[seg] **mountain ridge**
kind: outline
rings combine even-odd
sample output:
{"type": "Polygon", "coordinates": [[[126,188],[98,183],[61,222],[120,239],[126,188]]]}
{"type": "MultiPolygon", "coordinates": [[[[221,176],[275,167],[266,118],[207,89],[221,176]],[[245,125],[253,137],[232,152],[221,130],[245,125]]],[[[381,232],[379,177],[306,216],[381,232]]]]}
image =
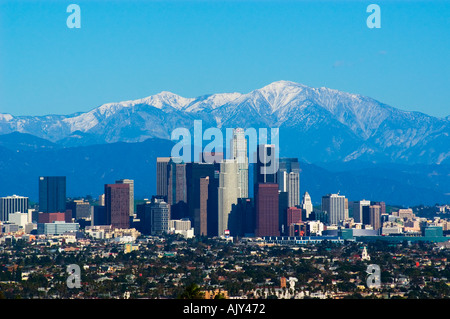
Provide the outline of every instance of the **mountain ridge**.
{"type": "Polygon", "coordinates": [[[284,149],[289,156],[297,156],[300,148],[306,162],[362,159],[372,161],[387,161],[407,163],[442,163],[450,160],[450,153],[445,145],[450,145],[450,118],[437,118],[424,113],[401,110],[362,95],[344,92],[324,87],[314,88],[296,82],[282,80],[271,83],[259,89],[246,93],[223,93],[209,94],[193,98],[188,98],[166,91],[140,99],[103,104],[86,112],[78,112],[71,115],[21,116],[16,117],[8,114],[0,114],[0,134],[15,132],[28,133],[55,143],[70,146],[120,142],[141,142],[149,138],[170,139],[171,132],[178,127],[184,127],[192,129],[194,120],[202,120],[204,128],[251,127],[260,128],[280,127],[280,149],[284,149]]]}

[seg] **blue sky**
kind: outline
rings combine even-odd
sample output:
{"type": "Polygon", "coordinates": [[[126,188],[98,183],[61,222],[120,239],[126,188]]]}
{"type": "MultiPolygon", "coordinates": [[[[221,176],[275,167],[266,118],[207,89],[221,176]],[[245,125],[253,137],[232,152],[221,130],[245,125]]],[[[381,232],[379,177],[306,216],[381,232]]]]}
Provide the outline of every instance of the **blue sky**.
{"type": "Polygon", "coordinates": [[[450,115],[450,1],[170,1],[97,1],[93,0],[15,1],[0,0],[0,112],[20,115],[68,114],[80,111],[88,111],[103,103],[141,98],[164,91],[169,91],[188,97],[224,92],[248,92],[278,80],[288,80],[315,87],[326,87],[369,96],[400,109],[419,111],[439,117],[450,115]],[[366,24],[367,6],[375,2],[381,7],[381,29],[369,29],[366,24]],[[67,5],[77,3],[81,9],[81,29],[69,29],[66,24],[67,5]]]}

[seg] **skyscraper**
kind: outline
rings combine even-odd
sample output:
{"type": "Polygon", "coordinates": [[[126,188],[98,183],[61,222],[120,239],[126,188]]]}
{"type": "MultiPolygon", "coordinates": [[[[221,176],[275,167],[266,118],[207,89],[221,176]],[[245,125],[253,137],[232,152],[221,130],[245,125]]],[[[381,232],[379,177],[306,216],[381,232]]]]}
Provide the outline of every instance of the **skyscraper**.
{"type": "MultiPolygon", "coordinates": [[[[202,178],[209,177],[207,185],[208,190],[207,199],[207,214],[207,228],[208,236],[217,236],[218,232],[218,194],[219,180],[220,164],[216,163],[199,163],[191,162],[186,164],[186,175],[187,193],[188,215],[187,217],[190,219],[194,226],[195,235],[198,235],[198,231],[203,220],[198,220],[204,215],[200,214],[201,202],[205,199],[205,195],[200,190],[201,185],[200,180],[202,178]]],[[[203,187],[205,187],[206,181],[203,181],[203,187]]]]}
{"type": "Polygon", "coordinates": [[[128,184],[129,186],[129,195],[130,197],[129,202],[129,215],[132,216],[134,215],[134,180],[128,179],[122,179],[116,181],[116,184],[128,184]]]}
{"type": "Polygon", "coordinates": [[[313,211],[313,206],[311,198],[308,192],[305,192],[303,198],[302,207],[305,212],[305,217],[308,219],[313,211]]]}
{"type": "Polygon", "coordinates": [[[67,211],[71,211],[71,215],[70,216],[76,220],[83,218],[90,218],[91,216],[91,206],[89,202],[90,201],[80,200],[72,200],[66,204],[66,209],[67,211]]]}
{"type": "Polygon", "coordinates": [[[148,235],[161,235],[169,230],[170,210],[169,204],[164,201],[164,196],[153,196],[151,200],[141,204],[137,205],[137,216],[140,221],[139,224],[139,229],[143,234],[148,235]]]}
{"type": "Polygon", "coordinates": [[[338,225],[342,221],[348,218],[348,209],[346,209],[346,200],[345,196],[337,194],[329,194],[322,197],[322,211],[328,215],[329,225],[338,225]]]}
{"type": "Polygon", "coordinates": [[[167,201],[170,206],[171,204],[171,215],[173,219],[179,219],[183,218],[187,216],[187,196],[186,173],[186,164],[179,162],[174,161],[172,157],[167,166],[168,170],[167,174],[168,182],[168,188],[167,201]]]}
{"type": "Polygon", "coordinates": [[[375,230],[379,230],[381,227],[381,206],[379,205],[371,205],[370,207],[369,205],[370,220],[370,224],[373,228],[375,230]]]}
{"type": "Polygon", "coordinates": [[[129,210],[130,204],[129,206],[130,199],[129,188],[129,184],[105,184],[105,196],[106,218],[106,223],[114,228],[120,228],[124,229],[129,228],[130,219],[129,210]]]}
{"type": "Polygon", "coordinates": [[[0,221],[8,221],[9,219],[9,215],[17,212],[24,213],[28,213],[29,198],[27,197],[12,195],[13,196],[1,197],[0,198],[0,221]]]}
{"type": "Polygon", "coordinates": [[[288,227],[292,224],[300,223],[302,220],[302,209],[295,207],[289,207],[287,210],[287,225],[288,227]]]}
{"type": "Polygon", "coordinates": [[[279,158],[279,168],[277,174],[277,180],[280,192],[288,192],[288,207],[300,206],[300,170],[299,163],[297,158],[279,158]]]}
{"type": "Polygon", "coordinates": [[[284,220],[284,216],[280,216],[280,209],[284,211],[283,207],[279,206],[279,187],[277,183],[278,161],[276,150],[276,145],[270,144],[262,144],[257,146],[256,162],[254,166],[254,187],[255,209],[255,236],[279,236],[280,232],[280,219],[284,220]]]}
{"type": "Polygon", "coordinates": [[[382,214],[386,214],[386,203],[384,202],[371,202],[372,205],[380,205],[380,213],[382,214]]]}
{"type": "Polygon", "coordinates": [[[253,199],[249,198],[237,198],[237,204],[233,208],[229,216],[228,224],[231,236],[253,236],[255,229],[255,214],[253,202],[253,199]]]}
{"type": "Polygon", "coordinates": [[[228,218],[233,206],[237,204],[237,200],[240,195],[239,179],[239,175],[238,164],[236,160],[223,160],[220,164],[219,182],[218,195],[218,235],[223,235],[228,228],[228,218]]]}
{"type": "Polygon", "coordinates": [[[167,196],[168,194],[168,181],[167,176],[168,168],[168,164],[170,160],[170,157],[157,157],[157,162],[156,187],[156,191],[157,195],[163,196],[167,196]]]}
{"type": "Polygon", "coordinates": [[[353,218],[355,223],[363,223],[363,207],[366,206],[370,206],[371,202],[368,200],[359,200],[361,201],[356,201],[352,202],[353,214],[353,218]]]}
{"type": "Polygon", "coordinates": [[[255,235],[259,237],[268,236],[279,236],[279,220],[278,185],[274,183],[259,183],[255,190],[255,206],[256,210],[255,223],[255,235]]]}
{"type": "Polygon", "coordinates": [[[248,177],[249,166],[247,152],[247,141],[245,137],[244,130],[241,128],[237,128],[233,130],[233,137],[230,142],[231,154],[231,158],[237,160],[238,170],[238,186],[240,191],[239,198],[247,198],[249,193],[249,175],[248,177]]]}
{"type": "Polygon", "coordinates": [[[39,179],[39,208],[40,212],[48,213],[61,212],[65,212],[66,208],[66,176],[40,176],[39,179]]]}
{"type": "Polygon", "coordinates": [[[200,189],[199,207],[195,208],[194,217],[194,233],[203,236],[208,236],[208,206],[209,184],[209,176],[199,178],[199,191],[200,189]]]}
{"type": "Polygon", "coordinates": [[[277,183],[278,159],[276,156],[276,146],[272,144],[262,144],[257,146],[256,162],[254,166],[254,181],[255,185],[259,183],[277,183]]]}
{"type": "Polygon", "coordinates": [[[288,234],[289,224],[288,226],[287,219],[287,210],[289,207],[289,203],[288,205],[289,200],[288,196],[288,192],[283,191],[279,191],[278,201],[279,205],[279,211],[278,215],[279,217],[279,221],[280,235],[283,236],[288,234]]]}

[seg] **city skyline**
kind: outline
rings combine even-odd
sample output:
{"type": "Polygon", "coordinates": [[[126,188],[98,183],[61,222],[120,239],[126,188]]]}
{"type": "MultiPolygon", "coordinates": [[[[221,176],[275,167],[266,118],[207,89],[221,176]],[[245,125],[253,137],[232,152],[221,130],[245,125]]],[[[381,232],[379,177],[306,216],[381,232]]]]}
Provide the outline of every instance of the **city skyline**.
{"type": "MultiPolygon", "coordinates": [[[[450,129],[450,2],[446,0],[388,1],[245,0],[99,1],[80,0],[73,4],[59,1],[0,0],[0,285],[0,299],[14,300],[37,299],[111,299],[113,306],[101,308],[103,313],[124,311],[122,299],[144,300],[145,311],[159,308],[166,316],[278,316],[297,312],[308,299],[330,299],[450,299],[450,129]]],[[[334,314],[342,311],[335,305],[326,308],[334,314]]],[[[368,304],[386,315],[387,308],[368,304]]],[[[343,300],[343,313],[353,309],[343,300]]],[[[34,317],[41,308],[29,307],[34,317]]]]}
{"type": "MultiPolygon", "coordinates": [[[[299,202],[300,192],[299,183],[301,170],[297,158],[275,158],[280,171],[267,173],[266,164],[273,165],[273,157],[275,145],[263,144],[258,147],[258,162],[254,170],[254,198],[241,197],[238,160],[234,155],[232,159],[223,159],[218,163],[182,163],[169,157],[157,157],[157,163],[165,166],[157,166],[156,183],[160,184],[159,191],[163,193],[152,195],[152,201],[150,206],[163,203],[168,214],[165,231],[168,231],[168,220],[190,220],[193,226],[193,235],[222,236],[226,234],[234,236],[240,235],[249,236],[279,236],[306,233],[306,229],[294,225],[312,222],[311,227],[318,227],[312,221],[319,221],[331,226],[341,226],[351,219],[355,224],[370,225],[379,235],[383,224],[382,217],[386,222],[386,203],[366,200],[350,201],[340,193],[323,195],[321,208],[311,207],[311,198],[306,190],[303,196],[303,201],[299,202]],[[178,201],[169,202],[170,189],[175,186],[175,193],[189,194],[178,201]],[[250,200],[254,208],[249,211],[253,216],[248,219],[246,203],[241,200],[250,200]],[[290,174],[296,174],[293,185],[296,190],[288,187],[290,174]],[[254,233],[242,232],[253,224],[254,233]],[[266,160],[268,155],[272,162],[266,160]],[[295,197],[289,193],[296,193],[295,197]],[[175,176],[170,172],[174,170],[175,176]]],[[[136,221],[133,179],[117,179],[115,184],[105,184],[100,206],[106,207],[103,211],[95,210],[88,201],[66,198],[66,176],[41,176],[39,185],[43,207],[39,206],[39,213],[31,218],[27,197],[15,195],[1,198],[4,200],[27,200],[27,209],[22,207],[18,212],[28,216],[26,220],[31,220],[41,223],[64,222],[69,223],[86,219],[92,225],[110,225],[114,228],[149,227],[140,225],[139,216],[136,221]],[[48,208],[48,203],[63,198],[65,204],[63,209],[48,208]]],[[[151,217],[141,217],[151,224],[155,219],[150,211],[151,217]]],[[[19,206],[8,204],[3,206],[8,207],[19,206]]],[[[10,210],[8,214],[17,213],[10,210]]],[[[3,219],[8,222],[9,217],[3,219]]]]}

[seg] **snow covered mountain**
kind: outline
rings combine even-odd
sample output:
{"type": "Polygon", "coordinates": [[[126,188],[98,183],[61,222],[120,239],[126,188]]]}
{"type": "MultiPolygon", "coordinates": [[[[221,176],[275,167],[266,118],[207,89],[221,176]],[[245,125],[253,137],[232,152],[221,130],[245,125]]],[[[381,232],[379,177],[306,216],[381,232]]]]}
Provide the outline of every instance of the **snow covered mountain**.
{"type": "Polygon", "coordinates": [[[437,164],[450,161],[450,118],[436,118],[422,113],[402,111],[367,97],[326,88],[314,88],[288,81],[278,81],[245,94],[237,93],[224,93],[207,95],[194,98],[185,98],[170,92],[164,92],[141,99],[121,102],[104,104],[87,112],[68,115],[27,116],[13,116],[9,114],[0,114],[0,134],[7,134],[13,132],[28,133],[64,146],[87,145],[118,142],[140,142],[152,137],[169,139],[172,130],[178,127],[192,128],[194,119],[202,119],[204,128],[209,126],[225,128],[232,127],[280,127],[280,151],[283,156],[295,156],[306,162],[345,161],[356,159],[378,162],[392,162],[437,164]]]}

